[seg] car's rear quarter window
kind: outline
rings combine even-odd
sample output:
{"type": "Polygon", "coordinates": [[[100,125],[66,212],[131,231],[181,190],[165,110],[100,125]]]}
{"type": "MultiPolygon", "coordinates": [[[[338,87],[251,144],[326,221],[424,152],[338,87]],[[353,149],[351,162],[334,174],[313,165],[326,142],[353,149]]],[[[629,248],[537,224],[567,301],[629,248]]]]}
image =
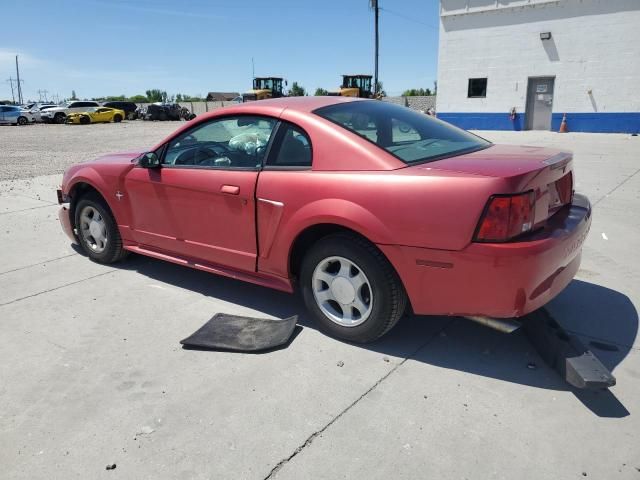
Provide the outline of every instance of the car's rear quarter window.
{"type": "Polygon", "coordinates": [[[475,135],[411,109],[376,100],[340,103],[316,109],[314,113],[368,140],[408,164],[422,163],[477,150],[489,147],[491,143],[475,135]]]}

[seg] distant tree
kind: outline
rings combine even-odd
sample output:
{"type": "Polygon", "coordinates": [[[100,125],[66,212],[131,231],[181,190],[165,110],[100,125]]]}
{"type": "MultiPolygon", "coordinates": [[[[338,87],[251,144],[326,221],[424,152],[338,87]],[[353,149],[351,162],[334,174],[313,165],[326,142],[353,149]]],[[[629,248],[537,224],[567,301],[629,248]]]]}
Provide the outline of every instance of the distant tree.
{"type": "Polygon", "coordinates": [[[124,94],[123,95],[115,96],[108,96],[103,99],[106,101],[125,101],[127,98],[124,94]]]}
{"type": "Polygon", "coordinates": [[[135,95],[131,97],[130,96],[129,101],[137,103],[145,103],[149,102],[149,100],[146,96],[142,95],[135,95]]]}
{"type": "Polygon", "coordinates": [[[432,91],[428,88],[421,88],[417,89],[413,89],[405,90],[402,94],[402,96],[429,96],[433,95],[432,91]]]}
{"type": "Polygon", "coordinates": [[[182,102],[183,100],[183,95],[179,93],[177,95],[176,93],[175,100],[177,102],[182,102]]]}
{"type": "Polygon", "coordinates": [[[72,92],[70,100],[76,100],[79,98],[77,98],[75,90],[72,90],[72,92]]]}
{"type": "Polygon", "coordinates": [[[306,92],[304,88],[294,81],[292,84],[292,86],[289,91],[289,96],[305,96],[306,92]]]}
{"type": "Polygon", "coordinates": [[[329,92],[326,90],[320,87],[319,86],[316,90],[314,95],[317,96],[324,96],[328,95],[329,92]]]}
{"type": "Polygon", "coordinates": [[[433,95],[437,95],[437,80],[433,82],[434,84],[434,86],[433,95]]]}
{"type": "Polygon", "coordinates": [[[162,91],[158,89],[150,89],[145,92],[147,98],[149,102],[162,102],[166,101],[167,97],[167,95],[166,91],[162,91]]]}
{"type": "Polygon", "coordinates": [[[386,92],[384,91],[383,84],[381,81],[378,81],[377,84],[376,92],[380,95],[382,96],[386,96],[386,92]]]}

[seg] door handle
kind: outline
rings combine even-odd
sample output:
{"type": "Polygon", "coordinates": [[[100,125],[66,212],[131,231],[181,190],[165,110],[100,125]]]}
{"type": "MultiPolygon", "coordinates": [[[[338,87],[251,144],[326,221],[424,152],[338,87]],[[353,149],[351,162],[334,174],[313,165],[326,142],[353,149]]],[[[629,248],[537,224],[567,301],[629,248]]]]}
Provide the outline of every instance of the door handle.
{"type": "Polygon", "coordinates": [[[239,186],[231,185],[222,185],[220,189],[220,192],[225,194],[234,195],[238,195],[240,191],[240,187],[239,186]]]}

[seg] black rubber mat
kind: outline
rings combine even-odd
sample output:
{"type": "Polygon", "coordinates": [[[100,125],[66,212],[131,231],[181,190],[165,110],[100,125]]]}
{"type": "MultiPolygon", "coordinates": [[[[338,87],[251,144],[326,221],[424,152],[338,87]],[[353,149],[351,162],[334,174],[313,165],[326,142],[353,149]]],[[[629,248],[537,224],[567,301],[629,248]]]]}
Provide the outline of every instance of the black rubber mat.
{"type": "Polygon", "coordinates": [[[255,318],[218,313],[205,324],[190,336],[180,341],[184,346],[189,347],[223,350],[244,351],[257,351],[271,349],[286,344],[294,332],[298,317],[294,316],[284,319],[255,318]]]}

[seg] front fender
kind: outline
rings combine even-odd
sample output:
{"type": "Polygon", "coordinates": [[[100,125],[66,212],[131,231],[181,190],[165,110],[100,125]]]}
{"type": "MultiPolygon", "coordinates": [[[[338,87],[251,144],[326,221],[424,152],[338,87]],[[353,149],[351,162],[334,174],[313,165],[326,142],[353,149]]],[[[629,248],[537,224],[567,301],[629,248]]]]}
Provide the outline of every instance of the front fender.
{"type": "Polygon", "coordinates": [[[64,178],[62,187],[63,193],[72,197],[72,202],[78,201],[74,198],[76,186],[83,183],[88,185],[96,190],[104,199],[114,216],[116,223],[120,223],[120,218],[124,215],[121,211],[113,205],[112,198],[114,194],[114,190],[106,179],[101,175],[91,166],[81,166],[78,170],[73,173],[68,179],[64,178]]]}

